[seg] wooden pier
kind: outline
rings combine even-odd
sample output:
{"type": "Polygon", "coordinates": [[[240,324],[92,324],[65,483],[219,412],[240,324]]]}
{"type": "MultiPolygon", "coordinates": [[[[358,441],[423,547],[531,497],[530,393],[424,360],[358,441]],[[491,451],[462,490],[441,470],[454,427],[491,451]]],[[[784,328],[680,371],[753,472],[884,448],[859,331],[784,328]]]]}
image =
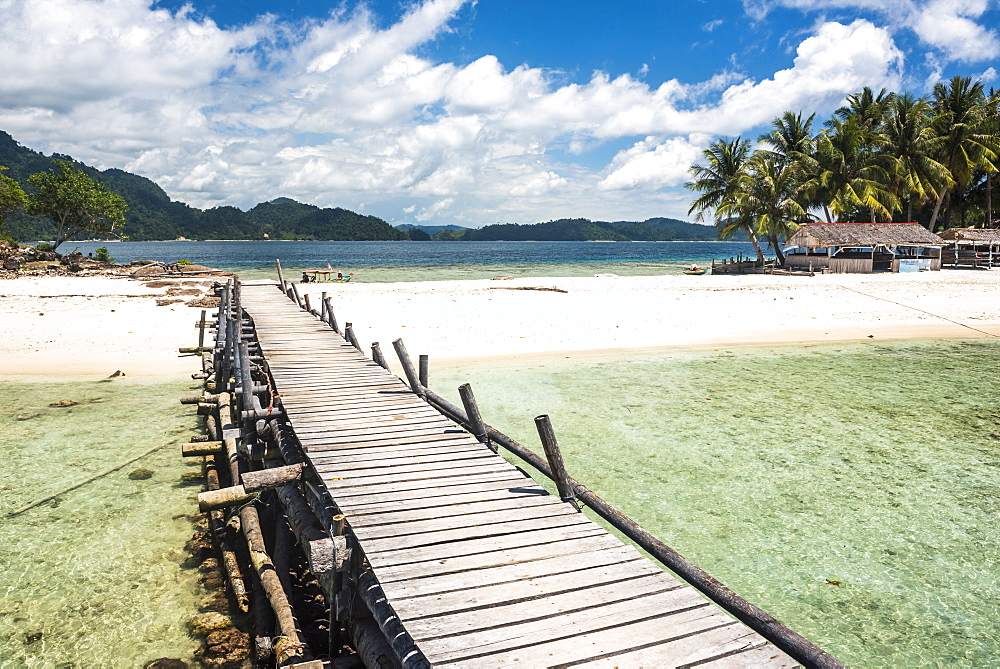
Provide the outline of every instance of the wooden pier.
{"type": "MultiPolygon", "coordinates": [[[[603,512],[594,500],[611,507],[566,475],[559,459],[544,461],[482,422],[469,391],[464,412],[427,390],[399,341],[396,345],[408,383],[389,372],[377,344],[370,359],[361,350],[349,326],[341,330],[328,299],[311,306],[290,286],[287,293],[270,281],[225,287],[213,360],[206,368],[209,405],[215,417],[208,436],[226,449],[234,476],[231,488],[202,494],[203,509],[250,502],[274,488],[321,585],[330,607],[330,647],[306,649],[287,618],[279,636],[292,641],[275,650],[279,665],[330,667],[344,628],[366,663],[400,666],[647,666],[770,667],[843,665],[723,587],[714,599],[726,606],[739,620],[577,511],[581,501],[627,531],[613,511],[603,512]],[[497,453],[498,446],[527,452],[529,462],[559,481],[559,496],[552,495],[497,453]],[[779,630],[777,646],[745,623],[765,632],[779,630]],[[256,469],[270,475],[272,483],[258,483],[256,469]]],[[[281,594],[261,584],[282,623],[281,594]]],[[[641,545],[656,555],[662,544],[652,538],[641,545]]],[[[550,433],[545,452],[559,452],[550,433]]],[[[540,435],[548,422],[539,418],[540,435]]]]}

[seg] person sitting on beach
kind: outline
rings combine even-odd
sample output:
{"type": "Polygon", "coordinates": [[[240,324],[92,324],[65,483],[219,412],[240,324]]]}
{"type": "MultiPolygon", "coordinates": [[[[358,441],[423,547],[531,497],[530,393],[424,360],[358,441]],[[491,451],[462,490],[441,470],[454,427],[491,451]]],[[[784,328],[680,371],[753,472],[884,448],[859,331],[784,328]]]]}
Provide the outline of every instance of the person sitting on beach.
{"type": "Polygon", "coordinates": [[[696,264],[692,263],[690,267],[691,270],[698,270],[699,268],[700,267],[696,264]]]}

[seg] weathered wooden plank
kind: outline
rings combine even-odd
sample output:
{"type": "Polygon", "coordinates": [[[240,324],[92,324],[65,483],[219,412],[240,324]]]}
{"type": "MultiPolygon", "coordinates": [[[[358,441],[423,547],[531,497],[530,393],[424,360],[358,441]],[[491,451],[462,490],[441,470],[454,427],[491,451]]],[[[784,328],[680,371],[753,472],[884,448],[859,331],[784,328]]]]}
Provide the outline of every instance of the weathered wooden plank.
{"type": "Polygon", "coordinates": [[[433,531],[429,530],[420,533],[401,535],[381,531],[384,527],[366,527],[364,532],[356,533],[363,542],[366,553],[381,553],[385,555],[393,551],[405,551],[407,556],[412,555],[417,549],[447,544],[449,555],[460,551],[458,543],[490,538],[496,539],[526,532],[544,531],[546,538],[559,535],[563,531],[592,525],[591,521],[578,514],[567,514],[555,512],[547,515],[535,515],[525,518],[506,519],[498,523],[470,525],[433,531]]]}
{"type": "MultiPolygon", "coordinates": [[[[469,556],[483,556],[524,547],[534,547],[569,540],[604,535],[604,531],[595,524],[534,531],[529,531],[508,535],[481,538],[455,542],[437,546],[430,546],[404,551],[383,550],[385,551],[366,550],[366,554],[376,573],[380,567],[392,567],[400,564],[415,565],[426,562],[432,562],[469,556]]],[[[488,562],[482,566],[492,566],[493,562],[488,562]]],[[[493,558],[483,557],[487,561],[493,558]]]]}
{"type": "Polygon", "coordinates": [[[421,436],[447,434],[464,434],[470,437],[467,432],[451,425],[428,421],[427,423],[394,427],[384,427],[380,429],[340,429],[329,426],[310,427],[295,427],[296,434],[301,437],[324,437],[328,435],[332,443],[379,441],[397,439],[408,439],[421,436]]]}
{"type": "MultiPolygon", "coordinates": [[[[388,500],[396,493],[409,494],[426,490],[428,495],[438,496],[441,490],[470,486],[491,484],[502,482],[506,488],[511,480],[523,475],[517,470],[502,472],[489,472],[484,474],[468,475],[439,482],[420,480],[394,483],[389,491],[379,486],[361,485],[352,485],[348,482],[341,486],[339,480],[326,485],[337,485],[331,491],[332,496],[338,499],[343,495],[353,501],[363,497],[371,500],[383,497],[388,500]]],[[[335,468],[324,467],[323,472],[324,478],[335,477],[335,468]]],[[[531,488],[536,484],[530,479],[523,477],[518,480],[523,481],[525,488],[531,488]]]]}
{"type": "Polygon", "coordinates": [[[372,502],[371,497],[359,504],[350,499],[342,500],[338,497],[338,502],[342,510],[350,515],[367,516],[365,523],[376,523],[389,517],[385,514],[408,511],[433,515],[450,506],[480,504],[486,508],[472,507],[477,515],[489,513],[505,513],[508,507],[524,508],[557,504],[563,504],[559,499],[546,493],[542,494],[531,492],[509,492],[505,489],[493,489],[462,494],[446,495],[439,494],[432,497],[424,497],[384,502],[372,502]],[[532,500],[527,503],[521,503],[526,500],[532,500]]]}
{"type": "Polygon", "coordinates": [[[301,442],[306,445],[312,450],[312,445],[321,446],[329,450],[335,450],[339,448],[356,448],[362,446],[403,445],[421,443],[433,443],[451,441],[460,441],[471,442],[475,440],[463,431],[416,436],[379,439],[359,439],[341,440],[333,438],[327,435],[298,435],[301,442]]]}
{"type": "Polygon", "coordinates": [[[733,621],[729,626],[724,624],[686,636],[678,638],[679,634],[673,630],[663,630],[651,639],[660,639],[669,634],[675,635],[662,642],[646,641],[648,647],[625,653],[610,653],[596,659],[570,665],[576,667],[609,667],[642,666],[701,667],[707,659],[709,666],[720,666],[711,662],[711,658],[723,656],[731,661],[721,666],[740,667],[783,666],[794,667],[798,665],[755,633],[733,621]],[[763,663],[757,663],[765,657],[769,658],[763,663]],[[755,652],[761,650],[766,651],[759,654],[755,652]]]}
{"type": "MultiPolygon", "coordinates": [[[[645,587],[676,589],[684,586],[662,573],[646,560],[638,559],[630,562],[617,562],[612,565],[550,575],[499,584],[485,582],[479,587],[415,597],[401,597],[394,593],[392,599],[394,609],[402,620],[409,622],[433,617],[459,615],[482,609],[490,609],[500,606],[511,606],[532,607],[535,600],[565,595],[572,599],[572,593],[599,587],[605,588],[604,592],[617,597],[615,585],[643,581],[645,587]]],[[[607,602],[603,595],[598,595],[598,606],[607,602]]]]}
{"type": "Polygon", "coordinates": [[[368,510],[352,511],[349,515],[349,520],[353,525],[359,525],[359,531],[373,531],[377,526],[397,524],[406,524],[436,518],[446,519],[459,524],[476,524],[478,517],[485,514],[494,513],[506,514],[510,517],[520,509],[550,509],[549,515],[568,509],[571,514],[583,516],[554,496],[524,495],[497,495],[483,501],[469,501],[458,503],[419,504],[415,507],[384,509],[372,512],[368,510]]]}
{"type": "MultiPolygon", "coordinates": [[[[467,591],[495,587],[500,588],[523,581],[565,574],[582,574],[588,570],[605,568],[616,569],[620,567],[631,573],[631,562],[637,562],[642,565],[657,568],[633,547],[620,544],[596,550],[581,549],[570,561],[560,554],[549,558],[503,565],[484,569],[382,583],[383,589],[394,604],[410,598],[420,598],[453,593],[458,596],[467,591]]],[[[486,598],[490,596],[488,592],[481,595],[486,598]]]]}
{"type": "Polygon", "coordinates": [[[480,444],[475,444],[460,442],[451,444],[437,445],[432,443],[428,446],[423,444],[414,445],[386,446],[364,449],[344,449],[333,451],[316,451],[315,456],[319,459],[331,463],[354,463],[360,460],[365,461],[373,465],[384,460],[400,459],[411,457],[428,457],[477,452],[486,449],[480,444]]]}
{"type": "MultiPolygon", "coordinates": [[[[532,601],[529,609],[521,603],[496,606],[488,609],[405,621],[406,628],[432,663],[479,660],[512,651],[534,646],[541,648],[554,642],[581,646],[571,651],[577,655],[562,656],[562,660],[585,659],[604,653],[630,649],[636,642],[626,629],[628,625],[652,619],[670,619],[668,625],[691,633],[734,622],[711,606],[691,588],[678,588],[651,576],[638,579],[543,597],[532,601]],[[599,632],[612,630],[616,627],[622,629],[618,638],[602,638],[599,632]],[[601,639],[595,648],[591,636],[601,639]]],[[[545,650],[531,651],[536,662],[527,666],[549,666],[545,650]]],[[[658,637],[645,637],[647,642],[658,637]]]]}
{"type": "MultiPolygon", "coordinates": [[[[420,463],[416,460],[407,465],[400,464],[394,467],[375,467],[371,466],[352,469],[340,465],[336,466],[337,478],[344,479],[357,479],[371,477],[382,477],[392,475],[403,475],[420,474],[432,476],[439,471],[453,471],[469,469],[481,470],[486,467],[495,470],[502,467],[506,463],[500,463],[495,459],[480,455],[469,459],[457,459],[448,463],[420,463]]],[[[315,464],[320,464],[320,460],[315,464]]]]}
{"type": "MultiPolygon", "coordinates": [[[[751,636],[747,641],[748,646],[737,650],[716,655],[711,659],[701,659],[696,666],[711,669],[744,669],[750,667],[761,667],[790,668],[801,666],[770,643],[766,643],[759,645],[753,645],[753,640],[751,636]]],[[[735,643],[739,643],[739,639],[734,639],[735,643]]],[[[610,661],[604,665],[610,667],[610,661]]],[[[616,660],[619,658],[609,658],[609,660],[616,660]]],[[[630,656],[624,656],[628,661],[630,656]]],[[[614,666],[622,666],[618,664],[614,666]]]]}
{"type": "Polygon", "coordinates": [[[483,554],[452,557],[435,562],[409,563],[392,566],[382,566],[375,572],[379,582],[384,585],[389,582],[476,570],[481,570],[519,563],[523,563],[557,557],[576,556],[583,551],[610,548],[621,548],[621,542],[607,533],[584,537],[492,552],[483,554]]]}
{"type": "Polygon", "coordinates": [[[327,453],[319,452],[311,456],[314,463],[324,463],[335,464],[340,472],[347,472],[365,469],[401,467],[409,467],[414,465],[431,466],[439,466],[454,462],[487,459],[495,462],[495,457],[485,449],[478,449],[471,447],[465,449],[442,453],[422,455],[418,452],[403,457],[375,458],[365,460],[337,458],[335,451],[327,453]]]}
{"type": "Polygon", "coordinates": [[[399,483],[411,481],[439,481],[443,483],[450,479],[459,482],[464,482],[463,478],[489,474],[501,474],[510,475],[515,469],[509,465],[505,466],[498,463],[476,467],[442,469],[431,472],[418,472],[394,475],[390,474],[360,476],[353,474],[342,478],[334,467],[329,469],[317,467],[318,471],[323,479],[324,483],[334,496],[340,486],[348,487],[365,486],[393,486],[399,483]]]}

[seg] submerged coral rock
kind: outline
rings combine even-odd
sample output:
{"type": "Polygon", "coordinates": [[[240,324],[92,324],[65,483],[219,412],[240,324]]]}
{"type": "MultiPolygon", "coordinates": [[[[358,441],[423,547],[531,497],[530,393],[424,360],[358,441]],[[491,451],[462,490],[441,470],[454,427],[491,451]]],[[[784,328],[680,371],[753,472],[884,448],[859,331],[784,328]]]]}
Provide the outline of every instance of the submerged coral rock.
{"type": "Polygon", "coordinates": [[[249,662],[249,635],[233,628],[210,632],[206,639],[204,652],[201,659],[203,666],[210,667],[243,667],[249,662]]]}
{"type": "Polygon", "coordinates": [[[68,407],[75,406],[79,403],[70,399],[63,399],[56,402],[48,404],[51,407],[68,407]]]}
{"type": "Polygon", "coordinates": [[[189,669],[189,665],[182,660],[174,658],[158,658],[147,662],[143,665],[143,669],[189,669]]]}
{"type": "Polygon", "coordinates": [[[132,480],[145,480],[151,478],[154,474],[153,470],[148,469],[144,468],[137,468],[128,474],[128,478],[132,480]]]}
{"type": "Polygon", "coordinates": [[[232,627],[232,621],[226,616],[217,612],[206,612],[195,615],[187,624],[191,633],[198,636],[205,636],[214,631],[226,629],[232,627]]]}

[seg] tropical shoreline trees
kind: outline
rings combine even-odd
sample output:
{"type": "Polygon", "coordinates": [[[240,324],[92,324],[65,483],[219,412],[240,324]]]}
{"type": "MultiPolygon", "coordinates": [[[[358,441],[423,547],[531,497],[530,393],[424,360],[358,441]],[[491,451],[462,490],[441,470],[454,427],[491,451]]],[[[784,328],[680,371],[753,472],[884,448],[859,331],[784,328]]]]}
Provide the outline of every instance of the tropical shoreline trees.
{"type": "Polygon", "coordinates": [[[27,214],[47,216],[55,225],[56,233],[52,246],[53,251],[66,241],[82,233],[115,234],[124,224],[124,215],[128,208],[124,198],[112,191],[107,185],[92,178],[69,161],[53,159],[54,169],[28,176],[28,183],[37,190],[28,197],[27,214]]]}
{"type": "Polygon", "coordinates": [[[699,194],[688,211],[699,220],[714,219],[721,239],[745,229],[763,261],[758,239],[769,240],[781,262],[780,243],[807,220],[823,220],[827,222],[920,222],[932,231],[957,225],[996,225],[1000,222],[993,212],[992,181],[1000,166],[1000,94],[967,77],[956,77],[936,85],[928,98],[867,88],[846,98],[845,103],[814,133],[815,115],[787,112],[773,120],[770,130],[759,137],[756,149],[747,140],[719,138],[703,152],[704,163],[691,166],[687,188],[699,194]]]}

